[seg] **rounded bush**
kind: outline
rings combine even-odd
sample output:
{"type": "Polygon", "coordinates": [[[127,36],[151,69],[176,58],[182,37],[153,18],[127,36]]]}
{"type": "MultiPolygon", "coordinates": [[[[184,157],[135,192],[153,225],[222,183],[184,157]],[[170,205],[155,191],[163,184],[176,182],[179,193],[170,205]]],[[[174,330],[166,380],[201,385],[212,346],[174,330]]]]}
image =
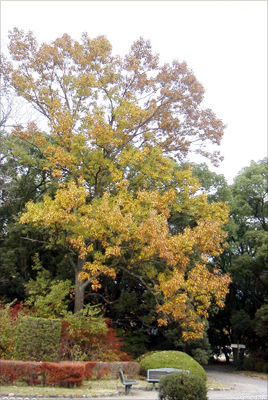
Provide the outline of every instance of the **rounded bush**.
{"type": "Polygon", "coordinates": [[[200,364],[187,354],[179,351],[160,351],[143,358],[140,363],[141,370],[141,374],[146,375],[148,369],[169,368],[174,368],[178,369],[189,370],[190,374],[194,374],[200,377],[206,381],[207,379],[206,372],[200,364]]]}
{"type": "Polygon", "coordinates": [[[159,399],[162,400],[207,400],[207,390],[205,380],[200,377],[196,375],[185,374],[181,373],[172,373],[161,377],[159,384],[159,399]]]}
{"type": "Polygon", "coordinates": [[[150,351],[145,353],[141,355],[137,358],[136,359],[135,361],[139,363],[145,358],[148,357],[148,356],[161,351],[162,350],[157,350],[155,351],[150,351]]]}

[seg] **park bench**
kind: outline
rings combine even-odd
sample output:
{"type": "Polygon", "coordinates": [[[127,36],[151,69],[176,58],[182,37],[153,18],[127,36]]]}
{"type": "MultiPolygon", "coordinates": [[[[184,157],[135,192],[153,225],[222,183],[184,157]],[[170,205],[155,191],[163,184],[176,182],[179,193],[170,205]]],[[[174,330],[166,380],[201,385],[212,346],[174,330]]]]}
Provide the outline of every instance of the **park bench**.
{"type": "Polygon", "coordinates": [[[159,369],[148,369],[147,372],[147,377],[146,381],[149,382],[153,383],[153,390],[155,390],[155,383],[158,383],[161,377],[168,374],[176,372],[186,373],[189,374],[189,372],[190,371],[186,370],[171,368],[163,368],[159,369]]]}
{"type": "Polygon", "coordinates": [[[139,383],[131,379],[125,379],[124,376],[123,372],[120,368],[119,371],[119,375],[121,383],[125,386],[125,393],[127,394],[129,393],[132,386],[132,385],[136,385],[139,383]]]}

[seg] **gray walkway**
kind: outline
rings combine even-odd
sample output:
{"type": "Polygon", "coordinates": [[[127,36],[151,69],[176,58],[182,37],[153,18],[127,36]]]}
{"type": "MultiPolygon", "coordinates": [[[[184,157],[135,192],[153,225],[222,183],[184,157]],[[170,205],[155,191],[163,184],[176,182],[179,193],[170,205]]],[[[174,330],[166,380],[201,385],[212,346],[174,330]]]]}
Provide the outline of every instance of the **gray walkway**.
{"type": "Polygon", "coordinates": [[[229,370],[222,367],[205,367],[208,378],[221,384],[224,384],[228,390],[222,391],[209,391],[208,394],[209,399],[214,400],[224,399],[237,400],[243,399],[252,400],[259,400],[268,399],[268,383],[267,379],[262,379],[248,376],[244,376],[234,371],[229,370]]]}

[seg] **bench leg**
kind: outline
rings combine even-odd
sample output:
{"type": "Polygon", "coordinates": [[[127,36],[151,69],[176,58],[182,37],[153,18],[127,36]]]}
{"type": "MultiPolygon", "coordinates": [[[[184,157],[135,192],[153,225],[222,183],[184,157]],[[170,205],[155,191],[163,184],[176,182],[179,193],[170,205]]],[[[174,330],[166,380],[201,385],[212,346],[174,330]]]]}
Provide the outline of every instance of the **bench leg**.
{"type": "Polygon", "coordinates": [[[128,394],[129,394],[130,390],[132,385],[125,385],[125,393],[128,394]]]}
{"type": "Polygon", "coordinates": [[[153,382],[153,389],[152,389],[154,392],[155,388],[155,382],[153,382]]]}

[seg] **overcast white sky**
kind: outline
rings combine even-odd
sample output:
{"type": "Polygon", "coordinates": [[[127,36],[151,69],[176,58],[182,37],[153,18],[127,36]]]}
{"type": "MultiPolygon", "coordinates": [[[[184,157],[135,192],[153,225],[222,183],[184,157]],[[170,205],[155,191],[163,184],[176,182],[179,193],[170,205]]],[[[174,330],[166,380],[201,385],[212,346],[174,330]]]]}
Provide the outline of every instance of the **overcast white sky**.
{"type": "Polygon", "coordinates": [[[32,30],[39,42],[50,42],[66,33],[79,40],[83,31],[87,31],[91,38],[104,34],[112,45],[115,54],[123,55],[127,53],[132,43],[141,36],[151,41],[153,51],[160,54],[160,62],[171,62],[175,59],[186,62],[206,89],[206,93],[203,105],[211,109],[228,125],[220,149],[225,159],[215,171],[224,175],[230,184],[239,171],[244,167],[250,165],[251,160],[257,161],[267,156],[267,1],[153,1],[89,1],[1,1],[1,41],[3,46],[7,41],[8,31],[15,27],[28,31],[32,30]]]}

